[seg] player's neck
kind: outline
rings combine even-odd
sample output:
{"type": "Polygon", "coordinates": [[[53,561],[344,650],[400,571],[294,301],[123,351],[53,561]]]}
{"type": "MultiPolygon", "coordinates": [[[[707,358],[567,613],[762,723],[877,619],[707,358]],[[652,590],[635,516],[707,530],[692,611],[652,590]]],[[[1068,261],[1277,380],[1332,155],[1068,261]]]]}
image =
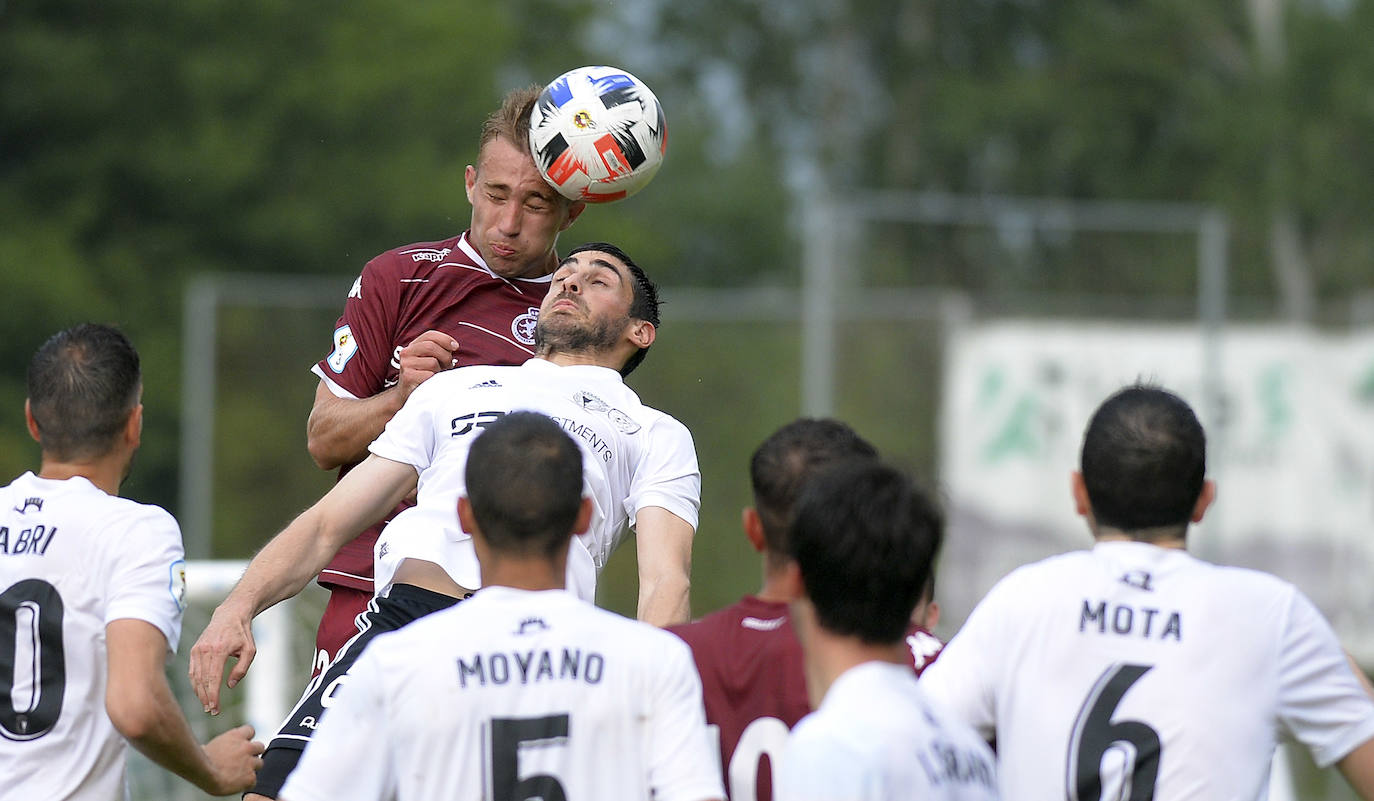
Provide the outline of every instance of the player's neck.
{"type": "Polygon", "coordinates": [[[89,462],[55,460],[44,457],[37,475],[41,478],[55,480],[65,480],[75,477],[84,477],[97,487],[111,495],[118,495],[120,485],[127,474],[128,462],[124,459],[111,454],[89,462]]]}
{"type": "Polygon", "coordinates": [[[534,591],[566,588],[566,564],[558,565],[543,557],[522,558],[518,557],[489,558],[481,564],[482,586],[505,586],[517,589],[534,591]]]}
{"type": "Polygon", "coordinates": [[[884,662],[896,664],[909,664],[910,657],[902,642],[886,644],[871,644],[850,636],[838,635],[812,625],[806,634],[807,685],[813,708],[819,705],[835,681],[850,669],[869,662],[884,662]]]}
{"type": "Polygon", "coordinates": [[[1142,536],[1138,534],[1127,533],[1115,529],[1099,528],[1094,534],[1096,542],[1139,542],[1164,548],[1187,550],[1186,536],[1173,534],[1162,536],[1142,536]]]}
{"type": "Polygon", "coordinates": [[[605,351],[547,351],[536,354],[537,356],[560,366],[587,365],[603,367],[614,370],[619,370],[626,360],[618,354],[605,351]]]}

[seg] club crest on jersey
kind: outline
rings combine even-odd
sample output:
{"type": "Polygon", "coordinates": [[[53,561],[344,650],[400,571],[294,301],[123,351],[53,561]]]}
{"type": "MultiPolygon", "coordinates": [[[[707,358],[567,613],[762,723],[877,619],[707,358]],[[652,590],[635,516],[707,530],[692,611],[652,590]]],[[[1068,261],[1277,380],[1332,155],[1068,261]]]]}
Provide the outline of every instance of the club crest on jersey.
{"type": "Polygon", "coordinates": [[[326,362],[334,373],[342,373],[350,359],[358,352],[358,345],[349,325],[345,325],[335,330],[333,337],[334,348],[326,362]]]}
{"type": "Polygon", "coordinates": [[[593,412],[604,412],[609,409],[609,405],[592,393],[582,390],[574,393],[573,397],[573,401],[582,408],[586,409],[593,412]]]}
{"type": "Polygon", "coordinates": [[[22,505],[14,507],[15,511],[21,514],[25,514],[31,506],[42,512],[43,500],[41,497],[30,497],[25,499],[22,505]]]}
{"type": "Polygon", "coordinates": [[[185,612],[187,605],[186,564],[184,560],[177,560],[170,566],[170,574],[169,591],[180,612],[185,612]]]}
{"type": "Polygon", "coordinates": [[[607,415],[613,425],[623,433],[629,435],[637,432],[642,428],[639,424],[623,412],[617,409],[613,408],[608,410],[607,415]]]}
{"type": "Polygon", "coordinates": [[[539,311],[537,307],[530,307],[526,313],[518,316],[512,321],[511,330],[516,339],[526,345],[535,345],[534,334],[539,311]]]}

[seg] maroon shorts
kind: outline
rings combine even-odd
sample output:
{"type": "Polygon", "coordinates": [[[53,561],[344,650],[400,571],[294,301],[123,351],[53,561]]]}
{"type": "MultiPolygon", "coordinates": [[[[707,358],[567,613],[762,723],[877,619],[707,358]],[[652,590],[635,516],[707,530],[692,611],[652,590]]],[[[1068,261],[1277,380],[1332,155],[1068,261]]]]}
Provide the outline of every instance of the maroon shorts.
{"type": "Polygon", "coordinates": [[[318,675],[324,666],[335,657],[344,644],[358,633],[357,617],[366,611],[368,602],[372,599],[373,592],[336,585],[329,585],[330,596],[318,627],[314,656],[312,660],[311,677],[318,675]],[[322,651],[325,656],[321,658],[322,651]]]}

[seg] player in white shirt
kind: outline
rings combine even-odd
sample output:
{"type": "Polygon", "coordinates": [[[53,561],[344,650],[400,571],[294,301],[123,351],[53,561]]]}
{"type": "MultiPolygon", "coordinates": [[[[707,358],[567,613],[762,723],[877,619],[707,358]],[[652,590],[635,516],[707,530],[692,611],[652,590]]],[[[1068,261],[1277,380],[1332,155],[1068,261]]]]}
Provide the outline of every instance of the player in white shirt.
{"type": "Polygon", "coordinates": [[[454,509],[463,489],[467,449],[484,428],[512,410],[534,410],[556,419],[574,438],[584,453],[586,490],[594,505],[591,527],[570,544],[567,585],[584,599],[593,600],[597,572],[632,525],[637,534],[640,575],[639,618],[659,625],[686,620],[690,549],[699,505],[700,477],[689,431],[675,419],[645,406],[622,381],[656,337],[657,299],[653,285],[627,255],[612,246],[599,243],[574,249],[555,272],[536,325],[537,357],[517,367],[474,366],[439,373],[417,388],[371,448],[373,454],[260,551],[192,650],[191,682],[208,710],[218,709],[219,684],[227,655],[241,659],[229,676],[230,687],[242,676],[253,656],[250,619],[272,604],[299,591],[342,545],[419,487],[417,505],[396,517],[381,534],[376,551],[377,600],[360,622],[360,632],[307,692],[270,745],[256,793],[273,798],[350,666],[371,637],[456,602],[481,586],[471,541],[458,524],[454,509]]]}
{"type": "Polygon", "coordinates": [[[1097,541],[1092,550],[1063,554],[1013,571],[990,591],[921,680],[927,691],[997,744],[1003,792],[1022,799],[1250,801],[1266,799],[1271,760],[1280,737],[1290,736],[1307,746],[1320,766],[1337,764],[1364,799],[1374,799],[1374,709],[1328,624],[1299,589],[1266,573],[1205,563],[1185,552],[1187,527],[1202,519],[1216,488],[1205,476],[1205,434],[1186,402],[1163,389],[1137,386],[1117,392],[1097,409],[1084,434],[1080,471],[1072,475],[1073,498],[1097,541]]]}
{"type": "Polygon", "coordinates": [[[493,423],[474,442],[468,455],[466,493],[455,505],[476,550],[483,589],[463,603],[376,638],[356,664],[348,688],[336,700],[281,794],[292,801],[475,799],[601,799],[605,801],[699,801],[723,798],[722,781],[705,724],[700,685],[687,646],[669,633],[594,607],[563,588],[571,534],[585,529],[595,514],[591,499],[583,496],[582,453],[559,424],[538,413],[512,413],[493,423]]]}
{"type": "Polygon", "coordinates": [[[898,471],[871,460],[842,464],[809,480],[798,503],[787,543],[794,563],[788,566],[793,621],[803,648],[808,688],[817,709],[795,725],[784,752],[775,797],[782,801],[992,801],[998,798],[994,756],[972,729],[931,702],[912,670],[904,635],[941,542],[943,520],[931,501],[898,471]]]}
{"type": "Polygon", "coordinates": [[[28,472],[0,490],[0,799],[114,799],[127,797],[125,738],[154,761],[213,794],[230,794],[250,787],[263,745],[251,741],[252,727],[242,726],[199,746],[168,687],[163,667],[179,639],[185,593],[183,549],[178,524],[165,510],[116,496],[141,440],[141,378],[137,351],[121,333],[107,326],[79,325],[50,338],[33,357],[28,372],[27,425],[43,451],[38,475],[28,472]]]}

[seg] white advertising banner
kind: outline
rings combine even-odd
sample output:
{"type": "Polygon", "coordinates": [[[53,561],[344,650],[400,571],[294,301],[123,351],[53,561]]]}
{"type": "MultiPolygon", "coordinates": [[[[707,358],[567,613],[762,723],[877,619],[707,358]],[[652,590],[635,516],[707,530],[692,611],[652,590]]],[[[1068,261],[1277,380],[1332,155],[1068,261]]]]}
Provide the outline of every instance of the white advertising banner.
{"type": "Polygon", "coordinates": [[[1374,663],[1374,332],[1340,337],[1283,327],[1228,327],[1220,339],[1208,341],[1197,327],[1073,323],[1002,322],[955,329],[948,343],[941,426],[941,479],[949,504],[950,535],[940,572],[940,594],[951,626],[957,624],[995,580],[1018,564],[1092,543],[1083,521],[1074,514],[1068,476],[1077,466],[1082,433],[1091,413],[1111,392],[1137,381],[1158,384],[1183,396],[1200,415],[1209,437],[1208,474],[1218,482],[1219,496],[1204,522],[1189,531],[1190,550],[1211,561],[1259,568],[1291,580],[1314,598],[1358,657],[1374,663]]]}

